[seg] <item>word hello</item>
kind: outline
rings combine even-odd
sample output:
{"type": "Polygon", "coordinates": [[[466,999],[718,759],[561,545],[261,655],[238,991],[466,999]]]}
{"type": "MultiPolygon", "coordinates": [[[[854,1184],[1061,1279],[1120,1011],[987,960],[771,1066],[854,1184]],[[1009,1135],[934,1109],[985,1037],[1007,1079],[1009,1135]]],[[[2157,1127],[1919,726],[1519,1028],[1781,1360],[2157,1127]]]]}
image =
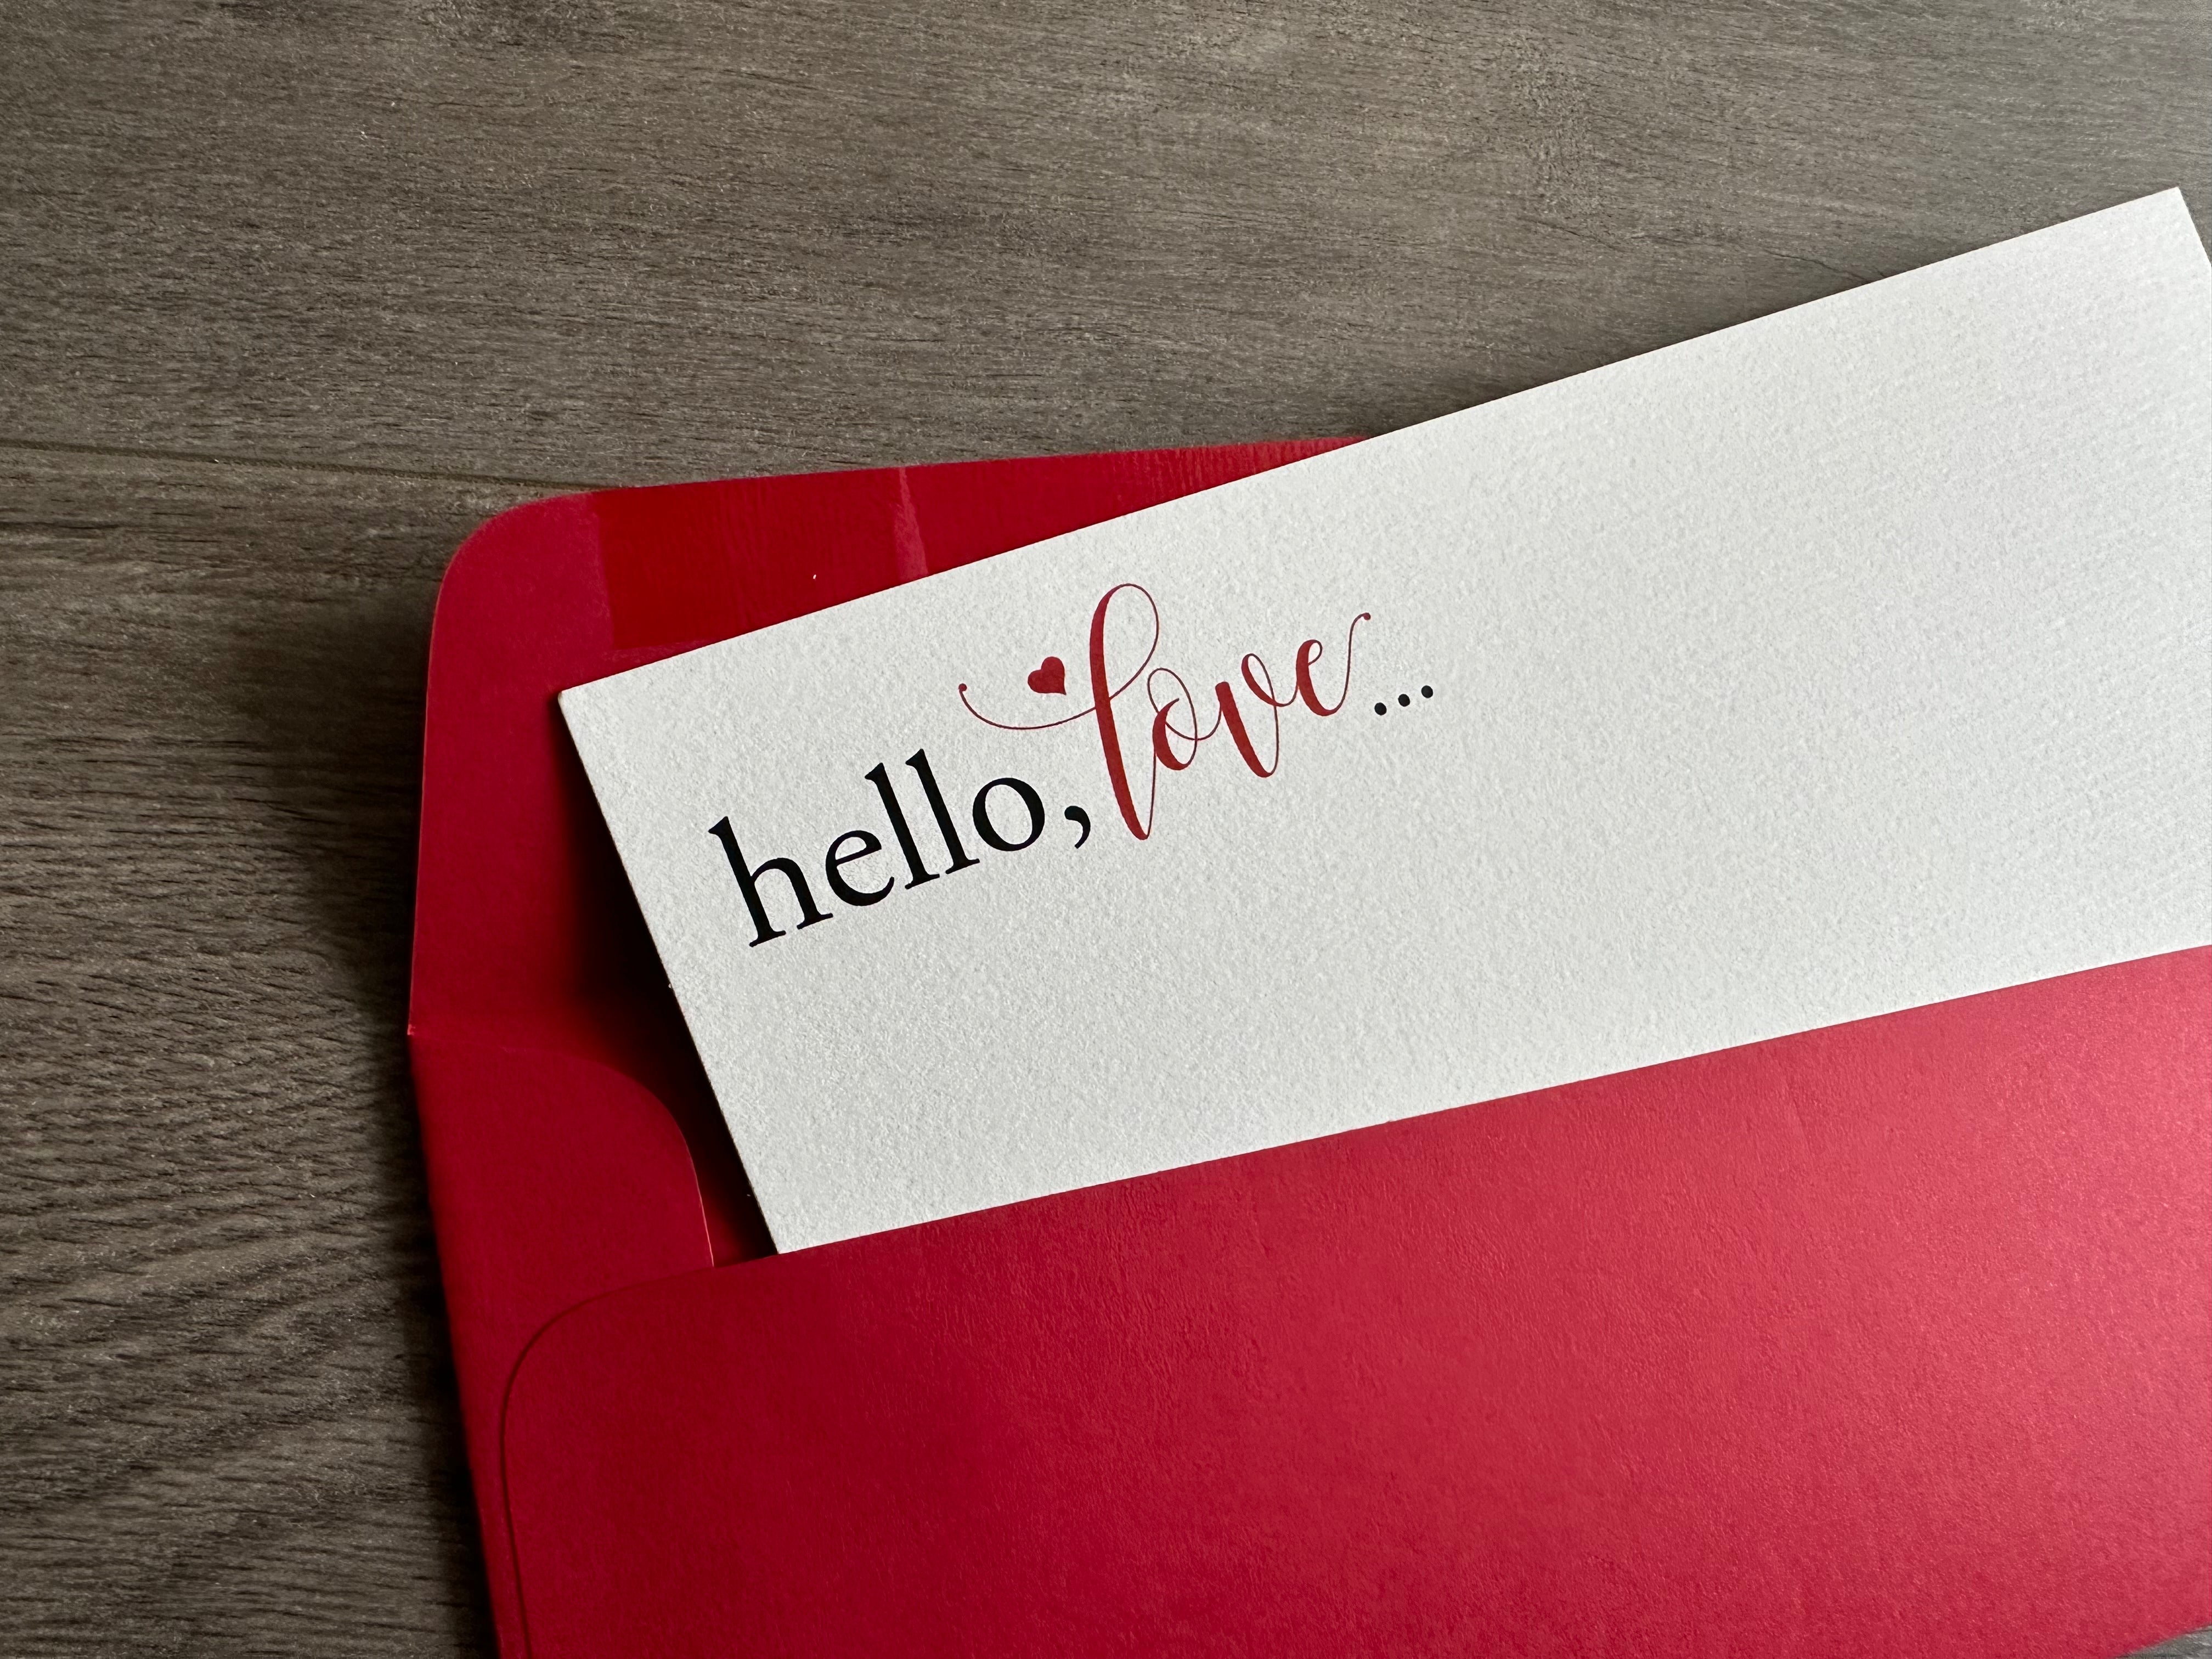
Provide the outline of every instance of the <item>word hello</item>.
{"type": "MultiPolygon", "coordinates": [[[[1273,776],[1281,763],[1283,714],[1300,704],[1316,717],[1329,718],[1343,708],[1350,696],[1353,638],[1359,623],[1371,619],[1371,612],[1358,614],[1347,627],[1341,679],[1334,701],[1326,701],[1315,682],[1326,648],[1317,638],[1303,641],[1292,653],[1291,686],[1279,691],[1267,662],[1255,653],[1246,653],[1237,664],[1240,686],[1225,678],[1215,683],[1210,696],[1195,696],[1178,672],[1155,663],[1162,633],[1159,608],[1146,588],[1126,582],[1109,589],[1097,603],[1090,623],[1088,649],[1090,703],[1066,716],[1036,724],[994,720],[975,708],[963,682],[957,690],[969,714],[999,731],[1040,732],[1086,720],[1093,724],[1115,801],[1126,828],[1138,841],[1149,838],[1156,815],[1160,774],[1188,769],[1202,744],[1224,732],[1244,765],[1259,779],[1273,776]],[[1120,677],[1109,659],[1107,619],[1118,598],[1126,594],[1141,601],[1149,614],[1151,634],[1141,659],[1120,677]],[[1139,686],[1144,696],[1139,730],[1148,730],[1150,743],[1138,751],[1146,788],[1142,811],[1137,803],[1118,701],[1139,686]],[[1254,714],[1249,719],[1243,699],[1249,699],[1254,714]]],[[[1060,658],[1048,657],[1026,677],[1030,690],[1041,696],[1066,696],[1066,669],[1060,658]]]]}
{"type": "MultiPolygon", "coordinates": [[[[1337,714],[1351,698],[1352,646],[1364,611],[1347,626],[1341,674],[1331,701],[1316,684],[1327,648],[1316,639],[1304,640],[1291,654],[1289,687],[1279,690],[1268,665],[1256,653],[1242,655],[1236,682],[1222,678],[1201,698],[1174,669],[1155,664],[1162,632],[1158,606],[1145,587],[1127,582],[1109,589],[1094,609],[1089,629],[1089,704],[1064,717],[1032,724],[994,720],[974,708],[963,682],[957,693],[970,715],[1000,731],[1034,732],[1088,720],[1095,729],[1110,787],[1123,824],[1139,842],[1150,838],[1162,774],[1187,770],[1204,744],[1224,733],[1244,765],[1260,779],[1274,775],[1282,760],[1284,714],[1300,706],[1319,719],[1337,714]],[[1122,596],[1146,607],[1151,631],[1141,657],[1126,670],[1109,660],[1108,619],[1122,596]],[[1134,757],[1146,797],[1139,808],[1124,714],[1133,714],[1148,740],[1134,757]],[[1117,708],[1117,702],[1141,690],[1142,710],[1117,708]]],[[[906,759],[926,803],[944,868],[933,868],[884,763],[861,775],[877,793],[909,890],[976,865],[924,748],[906,759]]],[[[751,860],[726,816],[709,827],[738,886],[755,930],[754,947],[787,936],[771,917],[763,884],[778,877],[796,907],[798,931],[830,919],[801,864],[785,855],[751,860]]],[[[978,843],[1002,854],[1025,851],[1042,839],[1049,815],[1038,790],[1021,778],[1001,775],[982,785],[970,800],[969,817],[978,843]]],[[[851,829],[830,841],[821,862],[822,883],[831,898],[863,908],[882,902],[899,885],[898,874],[880,837],[870,829],[851,829]]],[[[1068,672],[1060,658],[1048,656],[1026,677],[1029,689],[1040,696],[1066,696],[1068,672]]],[[[1083,806],[1068,805],[1061,815],[1076,828],[1078,848],[1088,842],[1092,823],[1083,806]]]]}
{"type": "MultiPolygon", "coordinates": [[[[904,763],[916,775],[947,861],[944,871],[931,870],[884,763],[862,775],[878,793],[912,889],[981,862],[964,845],[925,750],[919,750],[904,763]]],[[[771,874],[782,878],[799,908],[800,930],[832,918],[817,902],[805,871],[789,857],[775,856],[751,863],[726,816],[708,830],[721,846],[756,928],[753,947],[785,936],[785,930],[773,925],[760,885],[771,874]]],[[[1048,816],[1038,791],[1018,777],[994,778],[975,793],[969,809],[975,835],[983,845],[1000,853],[1021,853],[1042,837],[1048,816]],[[1010,834],[1001,826],[1018,811],[1019,834],[1010,834]]],[[[850,907],[869,907],[888,897],[898,884],[896,871],[866,866],[885,850],[878,836],[866,829],[843,831],[830,842],[823,860],[823,880],[832,896],[850,907]]],[[[1090,820],[1080,806],[1069,806],[1063,814],[1079,830],[1078,847],[1089,838],[1090,820]]]]}

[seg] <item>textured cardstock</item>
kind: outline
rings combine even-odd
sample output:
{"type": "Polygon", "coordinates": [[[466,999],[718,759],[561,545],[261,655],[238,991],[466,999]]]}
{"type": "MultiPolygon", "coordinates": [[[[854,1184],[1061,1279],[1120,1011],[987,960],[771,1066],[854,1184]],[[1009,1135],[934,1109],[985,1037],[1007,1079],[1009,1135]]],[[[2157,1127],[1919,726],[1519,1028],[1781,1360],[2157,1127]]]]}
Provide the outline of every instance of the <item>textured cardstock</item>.
{"type": "Polygon", "coordinates": [[[2164,194],[568,691],[562,707],[777,1243],[803,1246],[1650,1064],[2212,941],[2212,273],[2178,192],[2164,194]]]}

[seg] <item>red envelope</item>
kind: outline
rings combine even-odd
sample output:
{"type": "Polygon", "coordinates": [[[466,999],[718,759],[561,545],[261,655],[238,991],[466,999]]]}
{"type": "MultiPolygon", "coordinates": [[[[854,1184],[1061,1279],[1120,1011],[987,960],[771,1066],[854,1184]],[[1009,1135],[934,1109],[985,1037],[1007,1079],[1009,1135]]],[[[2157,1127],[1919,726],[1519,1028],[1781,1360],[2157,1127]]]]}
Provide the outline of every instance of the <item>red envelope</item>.
{"type": "Polygon", "coordinates": [[[2212,952],[2194,951],[775,1257],[551,701],[560,689],[1315,453],[1309,443],[899,469],[597,493],[518,508],[471,538],[441,589],[431,661],[410,1042],[477,1498],[503,1651],[534,1655],[894,1655],[1991,1654],[2100,1659],[2212,1621],[2212,952]]]}

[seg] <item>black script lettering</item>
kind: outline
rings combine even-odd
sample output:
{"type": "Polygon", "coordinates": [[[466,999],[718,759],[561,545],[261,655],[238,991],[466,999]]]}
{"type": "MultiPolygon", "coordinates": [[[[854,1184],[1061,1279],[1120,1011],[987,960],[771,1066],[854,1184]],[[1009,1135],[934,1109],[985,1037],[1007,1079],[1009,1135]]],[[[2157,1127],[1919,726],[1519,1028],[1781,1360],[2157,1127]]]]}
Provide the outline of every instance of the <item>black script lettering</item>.
{"type": "Polygon", "coordinates": [[[757,932],[750,944],[755,946],[784,936],[784,931],[771,925],[757,887],[758,878],[772,870],[785,875],[799,902],[804,919],[797,925],[802,929],[830,918],[817,907],[799,867],[789,858],[774,857],[763,860],[757,866],[750,866],[740,848],[726,816],[710,827],[709,833],[720,842],[757,932]]]}
{"type": "Polygon", "coordinates": [[[863,907],[878,902],[890,894],[896,884],[895,878],[888,878],[881,887],[872,890],[855,889],[842,872],[844,866],[871,856],[881,850],[882,843],[876,836],[866,830],[851,830],[840,835],[830,843],[825,857],[825,877],[834,895],[848,904],[863,907]],[[852,852],[841,852],[848,842],[860,843],[852,852]]]}
{"type": "Polygon", "coordinates": [[[972,803],[972,815],[977,834],[988,845],[1001,852],[1019,852],[1034,844],[1042,833],[1045,822],[1045,808],[1036,790],[1022,780],[1009,776],[993,780],[980,789],[972,803]],[[991,793],[1002,788],[1012,789],[1025,808],[1030,819],[1027,835],[1020,840],[1006,839],[996,830],[988,809],[991,793]]]}
{"type": "Polygon", "coordinates": [[[952,860],[945,874],[975,865],[980,861],[965,852],[939,787],[925,750],[919,750],[904,763],[918,775],[926,797],[952,860]]]}
{"type": "Polygon", "coordinates": [[[935,874],[923,864],[915,841],[883,763],[879,763],[863,776],[876,787],[890,823],[893,833],[910,873],[909,889],[937,878],[935,874]]]}

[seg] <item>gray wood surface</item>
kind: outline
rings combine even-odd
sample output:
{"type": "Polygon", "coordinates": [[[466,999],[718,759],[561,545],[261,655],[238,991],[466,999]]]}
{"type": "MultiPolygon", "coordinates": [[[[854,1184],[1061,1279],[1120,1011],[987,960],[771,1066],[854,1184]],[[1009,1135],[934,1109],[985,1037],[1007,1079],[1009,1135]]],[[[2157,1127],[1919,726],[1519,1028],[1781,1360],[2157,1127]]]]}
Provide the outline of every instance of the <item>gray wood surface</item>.
{"type": "Polygon", "coordinates": [[[435,1655],[488,1648],[401,1050],[420,684],[429,606],[442,560],[473,523],[509,502],[574,483],[1391,428],[2177,182],[2212,220],[2212,8],[2198,1],[1751,5],[1515,0],[1480,7],[936,4],[706,6],[684,0],[13,0],[0,9],[0,1653],[435,1655]]]}

